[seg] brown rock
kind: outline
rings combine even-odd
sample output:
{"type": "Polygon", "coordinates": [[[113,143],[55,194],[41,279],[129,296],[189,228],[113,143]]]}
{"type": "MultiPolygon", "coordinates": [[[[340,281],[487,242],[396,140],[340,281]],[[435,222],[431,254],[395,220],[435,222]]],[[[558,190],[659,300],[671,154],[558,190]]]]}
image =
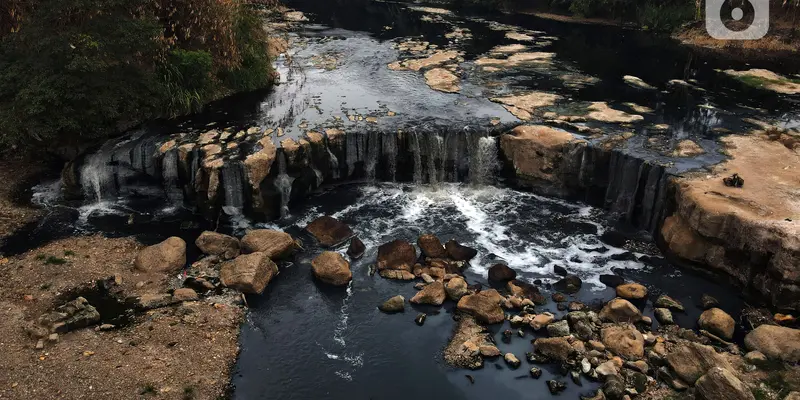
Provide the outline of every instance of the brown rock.
{"type": "Polygon", "coordinates": [[[469,261],[477,255],[477,250],[460,244],[453,239],[450,239],[445,245],[446,250],[451,259],[458,261],[469,261]]]}
{"type": "Polygon", "coordinates": [[[710,370],[696,382],[696,389],[701,398],[705,400],[755,400],[755,398],[746,385],[741,382],[732,372],[726,369],[715,367],[710,370]]]}
{"type": "Polygon", "coordinates": [[[644,339],[642,335],[633,325],[627,324],[622,324],[601,329],[601,340],[608,350],[624,358],[632,360],[638,360],[644,357],[644,339]]]}
{"type": "Polygon", "coordinates": [[[465,280],[461,277],[454,277],[447,282],[445,288],[448,298],[456,302],[469,293],[467,284],[465,280]]]}
{"type": "Polygon", "coordinates": [[[612,300],[603,307],[598,316],[601,320],[615,323],[626,322],[634,323],[640,321],[642,318],[641,311],[627,300],[617,298],[612,300]]]}
{"type": "Polygon", "coordinates": [[[555,316],[551,313],[546,312],[537,315],[531,320],[530,324],[531,328],[535,330],[539,330],[546,327],[555,320],[555,316]]]}
{"type": "Polygon", "coordinates": [[[336,286],[346,286],[352,278],[352,273],[350,269],[350,264],[338,252],[326,251],[315,258],[312,262],[312,269],[316,278],[325,283],[336,286]]]}
{"type": "Polygon", "coordinates": [[[750,350],[756,350],[762,353],[771,359],[780,360],[787,362],[800,362],[800,330],[784,327],[772,325],[761,325],[746,335],[744,340],[746,347],[750,350]]]}
{"type": "Polygon", "coordinates": [[[511,162],[516,173],[519,184],[523,186],[549,188],[548,191],[559,193],[565,191],[570,184],[567,178],[570,171],[570,153],[585,146],[587,142],[577,139],[568,132],[542,125],[518,126],[507,134],[500,135],[500,146],[503,153],[511,162]]]}
{"type": "Polygon", "coordinates": [[[459,301],[457,305],[458,309],[472,314],[481,322],[490,324],[501,323],[505,320],[505,316],[499,304],[505,299],[494,289],[488,290],[484,290],[476,294],[463,296],[459,301]]]}
{"type": "Polygon", "coordinates": [[[434,258],[446,258],[447,254],[444,247],[438,237],[434,235],[430,234],[423,234],[418,238],[417,243],[422,253],[425,257],[434,258]]]}
{"type": "Polygon", "coordinates": [[[378,272],[380,276],[386,279],[405,280],[414,280],[416,277],[411,272],[403,270],[382,270],[378,272]]]}
{"type": "Polygon", "coordinates": [[[555,361],[566,361],[575,351],[569,342],[566,337],[558,337],[554,338],[539,338],[534,341],[534,349],[541,354],[555,361]]]}
{"type": "Polygon", "coordinates": [[[239,291],[244,293],[255,294],[261,294],[268,284],[278,273],[278,268],[266,253],[257,252],[252,254],[241,255],[233,260],[223,263],[220,270],[220,281],[225,286],[239,291]]]}
{"type": "Polygon", "coordinates": [[[139,252],[135,260],[134,265],[135,269],[141,271],[175,272],[183,268],[186,263],[186,244],[183,239],[176,237],[171,237],[158,244],[146,247],[139,252]]]}
{"type": "Polygon", "coordinates": [[[521,280],[512,280],[507,283],[507,288],[513,296],[516,296],[533,301],[535,304],[542,305],[547,303],[547,299],[542,295],[537,287],[521,280]]]}
{"type": "Polygon", "coordinates": [[[318,240],[321,245],[327,247],[336,247],[353,237],[354,233],[349,226],[330,216],[321,216],[307,225],[305,229],[318,240]]]}
{"type": "Polygon", "coordinates": [[[182,288],[174,290],[173,294],[174,300],[183,301],[194,301],[199,298],[198,294],[191,288],[182,288]]]}
{"type": "Polygon", "coordinates": [[[347,255],[353,259],[360,259],[363,255],[366,249],[364,243],[357,237],[353,237],[351,240],[347,250],[347,255]]]}
{"type": "Polygon", "coordinates": [[[404,302],[405,300],[403,296],[398,295],[389,299],[382,304],[379,308],[382,311],[388,313],[392,313],[404,311],[404,302]]]}
{"type": "Polygon", "coordinates": [[[410,301],[411,303],[418,304],[440,305],[445,301],[446,295],[444,285],[441,281],[436,281],[429,284],[414,296],[410,301]]]}
{"type": "Polygon", "coordinates": [[[481,356],[489,358],[496,357],[500,356],[501,354],[500,350],[495,346],[491,345],[485,345],[479,347],[479,351],[481,355],[481,356]]]}
{"type": "Polygon", "coordinates": [[[413,246],[409,242],[402,240],[397,240],[381,245],[378,250],[377,263],[378,271],[387,270],[401,270],[411,272],[415,263],[417,258],[416,251],[413,246]]]}
{"type": "Polygon", "coordinates": [[[498,282],[505,281],[514,280],[518,274],[512,269],[504,264],[496,264],[489,268],[488,275],[488,280],[498,282]]]}
{"type": "Polygon", "coordinates": [[[296,246],[293,239],[289,234],[279,231],[263,229],[249,231],[242,239],[241,242],[242,249],[244,253],[251,253],[260,252],[266,254],[270,259],[275,260],[281,259],[287,257],[295,250],[296,246]]]}
{"type": "Polygon", "coordinates": [[[735,322],[732,317],[719,308],[711,308],[711,309],[704,311],[701,315],[698,322],[701,329],[703,329],[726,340],[731,340],[735,329],[735,322]]]}
{"type": "Polygon", "coordinates": [[[625,299],[632,300],[637,300],[646,298],[648,291],[646,287],[640,284],[636,283],[628,283],[618,286],[616,289],[617,296],[625,299]]]}
{"type": "Polygon", "coordinates": [[[692,342],[686,342],[680,344],[669,353],[666,358],[668,365],[680,379],[692,385],[711,368],[718,367],[731,370],[732,369],[729,363],[711,347],[692,342]]]}
{"type": "Polygon", "coordinates": [[[205,254],[218,256],[224,259],[232,259],[240,255],[240,245],[239,240],[231,236],[209,231],[204,231],[195,241],[196,246],[205,254]]]}

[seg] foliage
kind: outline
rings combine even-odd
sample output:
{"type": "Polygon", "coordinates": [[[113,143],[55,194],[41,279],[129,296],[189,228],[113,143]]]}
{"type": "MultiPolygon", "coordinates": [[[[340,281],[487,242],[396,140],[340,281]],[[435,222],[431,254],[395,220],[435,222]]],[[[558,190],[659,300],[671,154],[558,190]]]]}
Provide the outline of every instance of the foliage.
{"type": "Polygon", "coordinates": [[[266,35],[257,16],[240,0],[64,0],[45,2],[34,0],[13,0],[0,7],[0,13],[12,7],[16,16],[23,15],[11,30],[11,18],[3,17],[0,24],[9,31],[0,33],[0,148],[46,146],[85,143],[109,136],[141,120],[164,115],[174,116],[197,110],[204,104],[232,92],[262,88],[270,84],[272,73],[270,60],[265,47],[266,35]]]}
{"type": "Polygon", "coordinates": [[[670,31],[691,20],[695,17],[695,9],[693,5],[680,3],[670,4],[669,3],[657,4],[647,2],[638,9],[638,19],[639,25],[646,29],[658,31],[670,31]]]}

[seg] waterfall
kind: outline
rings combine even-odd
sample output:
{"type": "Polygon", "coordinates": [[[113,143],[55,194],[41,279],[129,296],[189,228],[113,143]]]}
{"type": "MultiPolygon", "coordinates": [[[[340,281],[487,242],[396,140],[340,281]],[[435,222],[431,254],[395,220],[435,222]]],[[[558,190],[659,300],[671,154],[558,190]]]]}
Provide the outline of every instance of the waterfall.
{"type": "Polygon", "coordinates": [[[459,136],[462,132],[454,131],[448,131],[445,135],[443,147],[444,152],[443,157],[443,174],[444,176],[442,180],[450,182],[458,182],[458,170],[460,159],[459,145],[460,143],[459,136]],[[452,164],[452,168],[448,168],[452,164]]]}
{"type": "Polygon", "coordinates": [[[329,163],[331,171],[332,177],[334,180],[338,180],[340,177],[340,169],[339,160],[331,150],[329,146],[326,144],[325,148],[328,154],[329,159],[329,163]]]}
{"type": "Polygon", "coordinates": [[[380,144],[379,142],[381,133],[373,130],[366,138],[366,151],[363,158],[365,163],[364,167],[366,176],[370,180],[375,180],[376,174],[376,167],[380,144]]]}
{"type": "Polygon", "coordinates": [[[165,153],[162,159],[162,165],[161,169],[162,173],[162,181],[166,196],[172,204],[180,204],[183,200],[183,193],[179,185],[178,160],[177,151],[173,149],[165,153]]]}
{"type": "Polygon", "coordinates": [[[231,162],[225,164],[221,170],[221,183],[223,187],[224,195],[224,210],[227,214],[232,215],[241,214],[244,208],[245,204],[244,198],[245,194],[245,178],[241,162],[231,162]]]}
{"type": "Polygon", "coordinates": [[[278,174],[275,180],[274,185],[280,195],[281,200],[280,213],[281,218],[285,218],[290,215],[288,206],[291,194],[292,186],[294,179],[287,174],[287,168],[285,156],[283,152],[278,153],[279,169],[278,174]]]}
{"type": "Polygon", "coordinates": [[[422,180],[423,179],[422,174],[421,148],[418,135],[416,131],[417,130],[413,130],[411,136],[411,143],[414,160],[413,182],[418,184],[423,183],[422,180]]]}
{"type": "Polygon", "coordinates": [[[394,134],[385,134],[382,138],[382,157],[386,162],[386,175],[388,180],[395,181],[396,177],[397,155],[398,155],[397,146],[397,136],[394,134]]]}
{"type": "Polygon", "coordinates": [[[345,152],[346,161],[348,169],[347,172],[347,177],[351,177],[355,170],[355,163],[359,161],[358,152],[358,145],[359,135],[354,133],[345,135],[345,143],[346,147],[345,152]]]}
{"type": "Polygon", "coordinates": [[[438,170],[436,163],[437,158],[442,158],[441,147],[443,143],[443,139],[436,133],[431,133],[427,135],[427,145],[428,149],[427,160],[427,172],[429,183],[434,184],[441,180],[439,177],[438,170]]]}
{"type": "Polygon", "coordinates": [[[81,168],[80,177],[80,182],[85,199],[92,199],[98,202],[116,196],[116,187],[113,167],[111,158],[114,153],[108,152],[104,147],[86,158],[81,168]]]}
{"type": "Polygon", "coordinates": [[[470,147],[470,159],[469,182],[473,184],[480,185],[490,184],[499,165],[498,158],[498,149],[496,137],[487,136],[478,138],[475,144],[470,147]]]}

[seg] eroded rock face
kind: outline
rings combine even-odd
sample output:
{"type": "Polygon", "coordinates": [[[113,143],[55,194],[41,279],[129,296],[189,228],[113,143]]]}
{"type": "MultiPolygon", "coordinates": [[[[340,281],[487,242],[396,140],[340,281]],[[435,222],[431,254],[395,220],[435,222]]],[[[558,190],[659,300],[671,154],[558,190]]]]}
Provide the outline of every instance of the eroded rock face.
{"type": "Polygon", "coordinates": [[[457,307],[459,310],[467,312],[475,316],[478,321],[489,324],[503,323],[505,316],[500,306],[500,304],[504,299],[495,289],[484,290],[476,294],[463,296],[458,302],[457,307]]]}
{"type": "Polygon", "coordinates": [[[377,263],[378,270],[393,270],[412,271],[417,258],[416,250],[409,242],[402,240],[397,240],[381,245],[378,250],[377,263]]]}
{"type": "Polygon", "coordinates": [[[346,286],[352,278],[352,273],[350,269],[350,264],[338,252],[326,251],[315,258],[312,262],[312,269],[316,278],[325,283],[336,286],[346,286]]]}
{"type": "Polygon", "coordinates": [[[542,125],[530,125],[515,127],[511,132],[500,136],[500,146],[503,153],[513,165],[519,186],[541,188],[549,192],[556,194],[567,191],[567,187],[571,185],[567,177],[571,172],[571,153],[579,153],[587,142],[575,138],[572,134],[565,131],[542,125]]]}
{"type": "Polygon", "coordinates": [[[323,247],[335,247],[345,242],[355,235],[349,226],[334,218],[329,216],[322,216],[311,222],[305,229],[315,237],[323,247]]]}
{"type": "Polygon", "coordinates": [[[142,271],[173,272],[182,269],[186,262],[186,244],[183,239],[176,237],[170,237],[162,242],[145,248],[140,251],[134,262],[135,269],[142,271]]]}
{"type": "Polygon", "coordinates": [[[712,368],[718,367],[732,370],[730,364],[710,346],[707,346],[692,342],[687,342],[679,345],[668,354],[666,358],[668,365],[680,379],[692,385],[702,376],[706,374],[712,368]]]}
{"type": "Polygon", "coordinates": [[[744,340],[746,347],[750,350],[755,350],[762,353],[771,359],[789,362],[800,362],[800,330],[784,327],[772,325],[761,325],[746,335],[744,340]]]}
{"type": "Polygon", "coordinates": [[[795,221],[800,212],[800,202],[796,201],[800,183],[796,178],[800,173],[800,153],[789,149],[780,142],[758,135],[745,136],[733,136],[722,139],[731,158],[715,167],[712,174],[705,173],[686,176],[675,180],[677,211],[665,220],[661,230],[662,237],[669,251],[680,258],[704,265],[708,268],[732,276],[743,286],[749,286],[777,307],[789,309],[800,309],[800,225],[795,221]],[[744,187],[727,187],[722,180],[733,172],[738,173],[746,182],[744,187]]]}
{"type": "Polygon", "coordinates": [[[244,253],[249,253],[260,252],[266,254],[271,260],[277,260],[285,257],[289,255],[295,250],[296,246],[293,239],[289,234],[274,230],[260,229],[250,231],[242,238],[241,243],[242,249],[244,253]]]}
{"type": "Polygon", "coordinates": [[[271,259],[267,253],[259,252],[242,255],[230,261],[223,263],[220,269],[220,280],[224,286],[237,290],[243,293],[254,294],[261,294],[268,284],[278,273],[278,267],[271,259]]]}
{"type": "Polygon", "coordinates": [[[715,367],[710,370],[696,382],[696,389],[701,398],[707,400],[754,400],[755,398],[746,385],[741,382],[732,372],[726,369],[715,367]]]}
{"type": "Polygon", "coordinates": [[[195,241],[196,246],[205,254],[218,256],[224,259],[231,259],[240,255],[240,244],[238,239],[231,236],[209,231],[205,231],[195,241]]]}

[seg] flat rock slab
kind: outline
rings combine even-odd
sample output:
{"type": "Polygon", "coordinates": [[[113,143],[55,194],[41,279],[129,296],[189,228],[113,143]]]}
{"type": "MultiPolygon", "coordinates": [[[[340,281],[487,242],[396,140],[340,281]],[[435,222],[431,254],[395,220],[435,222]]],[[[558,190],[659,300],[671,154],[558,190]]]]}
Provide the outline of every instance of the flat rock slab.
{"type": "Polygon", "coordinates": [[[311,222],[305,229],[318,240],[321,245],[327,247],[337,247],[354,236],[354,233],[349,226],[334,218],[329,216],[322,216],[311,222]]]}

